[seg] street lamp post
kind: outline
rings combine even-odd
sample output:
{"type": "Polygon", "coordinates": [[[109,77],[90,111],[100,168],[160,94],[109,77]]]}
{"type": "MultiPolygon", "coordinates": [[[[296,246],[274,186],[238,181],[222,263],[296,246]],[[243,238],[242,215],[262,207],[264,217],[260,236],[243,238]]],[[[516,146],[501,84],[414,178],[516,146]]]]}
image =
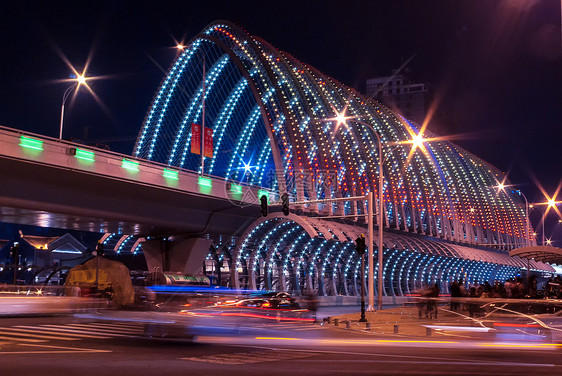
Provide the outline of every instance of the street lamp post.
{"type": "Polygon", "coordinates": [[[74,88],[78,89],[82,84],[86,84],[86,77],[83,75],[77,75],[75,79],[72,80],[73,84],[65,90],[62,101],[61,110],[60,122],[59,135],[59,139],[62,140],[63,130],[64,118],[65,104],[71,92],[74,88]]]}
{"type": "MultiPolygon", "coordinates": [[[[378,221],[379,228],[378,251],[378,268],[377,289],[378,293],[377,308],[382,311],[383,279],[383,212],[384,208],[383,199],[383,163],[382,144],[381,139],[377,131],[368,123],[354,119],[352,120],[367,127],[373,132],[377,141],[379,152],[379,180],[378,221]]],[[[369,298],[368,311],[374,311],[374,271],[373,262],[374,254],[373,245],[374,243],[373,230],[372,209],[373,195],[370,191],[368,197],[368,211],[369,215],[368,222],[368,243],[369,241],[368,252],[369,265],[368,272],[368,284],[369,298]]],[[[346,125],[347,116],[343,113],[337,115],[336,119],[338,123],[346,125]]]]}
{"type": "Polygon", "coordinates": [[[543,246],[547,245],[551,245],[551,242],[549,238],[546,242],[545,239],[545,224],[544,224],[548,213],[550,209],[553,209],[557,211],[560,216],[560,213],[556,206],[561,203],[562,203],[562,201],[556,201],[556,196],[558,192],[558,190],[555,195],[552,197],[548,197],[547,195],[547,202],[543,202],[535,204],[538,205],[545,206],[545,209],[543,215],[541,219],[542,227],[542,240],[541,245],[543,246]]]}
{"type": "Polygon", "coordinates": [[[524,194],[520,191],[518,192],[525,198],[526,208],[526,228],[525,245],[528,246],[529,246],[529,236],[530,228],[529,211],[529,207],[528,200],[524,194]]]}
{"type": "Polygon", "coordinates": [[[201,175],[205,174],[204,170],[205,160],[205,135],[206,131],[205,124],[205,105],[206,97],[205,99],[206,93],[206,61],[205,54],[203,54],[202,61],[202,81],[203,79],[202,86],[203,91],[202,96],[202,124],[201,137],[202,141],[201,156],[201,175]]]}
{"type": "MultiPolygon", "coordinates": [[[[382,311],[383,279],[383,212],[384,208],[383,197],[383,183],[384,179],[383,170],[383,165],[382,142],[378,133],[373,126],[365,122],[354,119],[352,120],[367,127],[372,131],[376,138],[379,152],[379,186],[378,193],[379,193],[377,214],[378,214],[379,235],[378,244],[378,264],[377,291],[378,295],[377,300],[377,309],[382,311]]],[[[374,267],[373,263],[374,253],[373,244],[374,244],[372,212],[373,208],[373,193],[369,191],[368,198],[368,211],[369,215],[368,222],[368,257],[369,261],[368,268],[368,290],[369,294],[368,311],[374,311],[374,267]]],[[[338,121],[345,125],[345,117],[341,113],[338,121]]]]}
{"type": "MultiPolygon", "coordinates": [[[[520,190],[516,190],[518,194],[524,197],[525,201],[526,217],[525,216],[526,221],[525,232],[525,246],[528,247],[529,245],[529,232],[530,228],[529,219],[529,205],[528,200],[524,193],[520,190]]],[[[530,261],[531,260],[527,259],[527,280],[529,280],[530,276],[530,261]]]]}
{"type": "MultiPolygon", "coordinates": [[[[542,214],[541,221],[541,246],[544,246],[545,244],[545,229],[544,224],[546,216],[546,208],[545,210],[542,214]]],[[[542,204],[543,203],[540,203],[536,204],[531,204],[530,206],[531,208],[535,208],[537,206],[542,204]]]]}
{"type": "Polygon", "coordinates": [[[521,196],[523,196],[525,203],[526,215],[525,220],[526,218],[525,225],[525,245],[526,247],[530,245],[529,238],[530,229],[529,216],[529,203],[527,198],[524,193],[520,190],[515,191],[521,196]]]}
{"type": "MultiPolygon", "coordinates": [[[[373,127],[369,125],[369,126],[375,135],[378,143],[379,153],[379,193],[378,222],[379,227],[378,236],[379,234],[378,245],[378,272],[377,289],[378,293],[377,306],[378,310],[382,310],[383,278],[383,212],[384,208],[383,197],[383,174],[382,143],[380,137],[373,127]]],[[[369,249],[369,306],[368,308],[371,312],[374,308],[374,294],[373,287],[374,289],[373,262],[373,237],[372,218],[371,223],[369,238],[370,240],[369,249]]],[[[373,197],[372,192],[370,197],[373,197]]]]}
{"type": "MultiPolygon", "coordinates": [[[[199,57],[202,63],[202,97],[201,101],[202,111],[201,118],[202,116],[201,133],[201,175],[205,175],[205,170],[204,172],[205,164],[205,142],[206,132],[205,123],[206,113],[205,115],[206,107],[206,71],[206,55],[204,52],[203,55],[199,57]]],[[[183,44],[179,43],[175,47],[180,51],[184,51],[186,47],[183,44]]]]}
{"type": "MultiPolygon", "coordinates": [[[[345,109],[340,113],[336,113],[336,117],[328,120],[336,120],[338,125],[341,124],[347,126],[347,120],[350,119],[357,123],[365,126],[371,130],[375,137],[378,145],[379,153],[378,164],[379,174],[379,185],[378,216],[379,234],[378,245],[378,268],[377,289],[378,293],[377,302],[377,309],[382,310],[383,280],[383,215],[384,211],[383,192],[383,184],[384,178],[383,169],[383,165],[386,159],[383,159],[382,142],[380,135],[371,124],[358,120],[353,117],[349,117],[345,116],[345,109]]],[[[374,254],[373,245],[374,243],[373,234],[372,207],[373,195],[370,191],[368,196],[368,239],[369,243],[368,252],[369,263],[368,276],[369,304],[368,311],[374,311],[374,277],[373,258],[374,254]]],[[[413,135],[413,139],[409,141],[416,148],[423,144],[425,140],[421,131],[413,135]]]]}

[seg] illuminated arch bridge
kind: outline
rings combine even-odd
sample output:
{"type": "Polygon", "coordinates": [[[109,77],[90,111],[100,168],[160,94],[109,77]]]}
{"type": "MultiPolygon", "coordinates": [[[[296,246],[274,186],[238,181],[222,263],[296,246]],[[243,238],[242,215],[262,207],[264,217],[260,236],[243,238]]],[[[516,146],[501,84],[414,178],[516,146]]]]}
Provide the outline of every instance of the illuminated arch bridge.
{"type": "MultiPolygon", "coordinates": [[[[399,233],[388,236],[387,251],[389,274],[387,293],[403,293],[428,276],[453,268],[453,259],[467,263],[461,269],[491,270],[486,276],[501,276],[512,266],[505,257],[493,262],[508,269],[495,269],[484,261],[479,269],[467,253],[451,243],[485,246],[505,250],[525,243],[525,206],[516,191],[492,189],[505,179],[498,169],[449,141],[435,141],[411,153],[411,146],[404,143],[420,132],[417,125],[256,37],[250,35],[229,22],[217,21],[208,26],[182,50],[156,93],[138,136],[134,151],[135,156],[245,184],[255,185],[271,191],[273,198],[286,191],[293,202],[316,199],[359,196],[371,191],[378,197],[378,150],[373,128],[381,137],[384,159],[383,195],[385,211],[382,225],[399,233]],[[203,124],[213,132],[213,154],[202,161],[200,155],[191,153],[192,124],[203,124]],[[346,126],[337,127],[333,115],[345,111],[352,117],[346,126]],[[403,286],[401,278],[410,278],[403,286]],[[430,262],[434,269],[424,269],[430,262]],[[393,243],[406,245],[395,248],[393,243]]],[[[268,268],[279,276],[277,287],[286,288],[297,285],[285,279],[285,267],[316,279],[318,288],[337,290],[336,278],[347,279],[341,286],[349,292],[348,275],[355,275],[357,268],[350,241],[355,237],[339,237],[335,244],[332,237],[294,229],[303,239],[291,241],[293,235],[281,234],[300,223],[294,219],[255,224],[240,240],[232,256],[232,270],[251,269],[246,275],[257,286],[259,278],[250,277],[263,268],[261,284],[268,283],[268,268]],[[311,261],[305,270],[294,264],[299,251],[304,253],[311,261]],[[331,283],[323,283],[321,275],[330,275],[331,283]],[[281,250],[268,255],[272,246],[281,250]],[[274,268],[281,262],[283,270],[274,268]]],[[[353,215],[365,213],[365,201],[335,205],[307,205],[298,209],[306,216],[321,214],[353,215]]],[[[324,221],[326,228],[334,229],[341,225],[324,221]]],[[[504,253],[490,250],[490,259],[504,253]]]]}

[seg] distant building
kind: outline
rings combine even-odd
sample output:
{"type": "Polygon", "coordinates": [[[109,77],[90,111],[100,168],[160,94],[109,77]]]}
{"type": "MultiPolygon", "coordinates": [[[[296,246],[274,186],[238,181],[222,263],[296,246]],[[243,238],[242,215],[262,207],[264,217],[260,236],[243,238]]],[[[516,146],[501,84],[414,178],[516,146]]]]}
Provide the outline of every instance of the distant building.
{"type": "Polygon", "coordinates": [[[20,240],[32,246],[33,248],[33,258],[28,256],[27,263],[41,267],[46,267],[54,265],[60,265],[73,266],[85,260],[84,257],[88,257],[87,247],[68,233],[58,237],[48,237],[42,236],[22,235],[20,240]]]}
{"type": "Polygon", "coordinates": [[[392,76],[372,78],[366,81],[366,94],[393,110],[398,112],[408,119],[420,124],[422,124],[428,109],[429,97],[428,85],[421,83],[413,83],[406,74],[396,74],[397,70],[393,70],[392,76]]]}
{"type": "Polygon", "coordinates": [[[61,236],[39,236],[25,235],[21,234],[17,239],[9,240],[0,240],[0,283],[14,283],[14,278],[17,284],[59,284],[63,282],[66,274],[70,268],[84,261],[91,256],[86,246],[68,233],[61,236]],[[14,273],[15,266],[19,270],[14,273]],[[17,247],[17,252],[13,250],[17,247]]]}

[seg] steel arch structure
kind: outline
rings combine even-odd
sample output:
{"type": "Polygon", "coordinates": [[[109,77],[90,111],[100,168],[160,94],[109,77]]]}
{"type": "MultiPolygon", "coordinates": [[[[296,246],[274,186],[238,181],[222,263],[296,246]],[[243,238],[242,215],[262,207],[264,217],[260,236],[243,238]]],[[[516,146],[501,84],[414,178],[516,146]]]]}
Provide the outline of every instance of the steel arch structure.
{"type": "MultiPolygon", "coordinates": [[[[335,129],[335,122],[324,121],[345,108],[360,121],[368,123],[380,134],[386,159],[384,165],[384,196],[387,226],[462,242],[497,245],[523,243],[526,238],[524,204],[516,192],[492,190],[505,176],[496,168],[451,142],[438,140],[427,145],[427,153],[416,151],[409,161],[409,146],[391,146],[410,139],[410,134],[419,132],[417,125],[285,53],[277,50],[266,42],[227,22],[220,21],[212,24],[195,37],[175,61],[156,94],[135,144],[134,156],[196,171],[201,171],[200,155],[190,154],[191,124],[201,122],[204,103],[206,123],[214,132],[214,153],[212,158],[205,158],[204,173],[288,193],[297,200],[363,195],[378,188],[378,156],[376,143],[372,131],[361,123],[350,121],[348,128],[335,129]],[[203,64],[206,72],[203,85],[203,64]]],[[[349,212],[357,209],[348,204],[342,210],[349,212]]]]}
{"type": "MultiPolygon", "coordinates": [[[[351,296],[360,295],[360,258],[356,253],[354,240],[364,229],[359,226],[312,217],[293,215],[285,216],[274,213],[255,221],[240,238],[236,246],[221,257],[221,261],[228,262],[232,287],[239,288],[282,290],[300,294],[309,290],[316,291],[319,295],[328,296],[338,295],[351,296]]],[[[524,260],[511,257],[503,250],[477,249],[425,236],[414,235],[398,231],[387,230],[385,234],[383,275],[385,296],[400,296],[412,293],[425,285],[437,283],[443,292],[448,292],[448,282],[462,278],[469,284],[497,280],[502,281],[516,277],[527,264],[524,260]]],[[[555,272],[551,266],[532,260],[528,266],[535,270],[555,272]]]]}
{"type": "MultiPolygon", "coordinates": [[[[378,197],[378,153],[374,130],[381,138],[383,150],[383,192],[385,212],[383,223],[374,223],[402,233],[393,233],[385,241],[396,243],[385,250],[385,294],[399,295],[413,290],[430,276],[441,283],[464,274],[473,279],[511,276],[520,265],[509,260],[506,252],[482,251],[457,244],[477,245],[506,250],[527,242],[525,205],[517,191],[492,189],[500,182],[509,183],[498,169],[452,142],[436,141],[427,144],[425,153],[418,149],[410,155],[410,146],[403,144],[420,131],[418,125],[256,37],[227,21],[216,21],[208,26],[187,45],[174,62],[155,95],[136,141],[134,156],[226,179],[236,183],[256,185],[280,194],[287,192],[293,201],[359,196],[373,191],[378,197]],[[206,127],[213,131],[213,156],[204,158],[190,152],[192,124],[201,124],[204,115],[206,127]],[[334,115],[345,109],[356,121],[350,120],[348,126],[337,129],[334,115]],[[483,260],[470,258],[481,251],[483,260]]],[[[277,219],[255,223],[223,259],[231,261],[231,283],[236,286],[261,287],[295,290],[307,285],[323,294],[356,294],[358,265],[350,241],[353,237],[327,236],[325,231],[313,231],[299,218],[277,219]],[[302,254],[302,248],[315,250],[302,254]]],[[[312,215],[326,210],[343,214],[365,214],[365,203],[326,206],[312,205],[300,209],[312,215]]],[[[325,223],[317,226],[337,232],[337,228],[325,223]]],[[[551,270],[549,266],[540,263],[541,270],[551,270]]]]}

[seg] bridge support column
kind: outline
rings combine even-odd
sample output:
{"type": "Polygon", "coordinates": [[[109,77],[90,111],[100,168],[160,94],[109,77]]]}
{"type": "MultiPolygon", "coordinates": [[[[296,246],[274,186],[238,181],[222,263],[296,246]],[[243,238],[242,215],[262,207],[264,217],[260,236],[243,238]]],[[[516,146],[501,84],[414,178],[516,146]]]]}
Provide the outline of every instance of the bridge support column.
{"type": "Polygon", "coordinates": [[[189,275],[202,275],[202,266],[205,258],[209,251],[211,241],[203,238],[192,238],[170,237],[168,238],[160,238],[147,240],[143,245],[143,250],[149,271],[159,270],[163,272],[177,272],[189,275]]]}

